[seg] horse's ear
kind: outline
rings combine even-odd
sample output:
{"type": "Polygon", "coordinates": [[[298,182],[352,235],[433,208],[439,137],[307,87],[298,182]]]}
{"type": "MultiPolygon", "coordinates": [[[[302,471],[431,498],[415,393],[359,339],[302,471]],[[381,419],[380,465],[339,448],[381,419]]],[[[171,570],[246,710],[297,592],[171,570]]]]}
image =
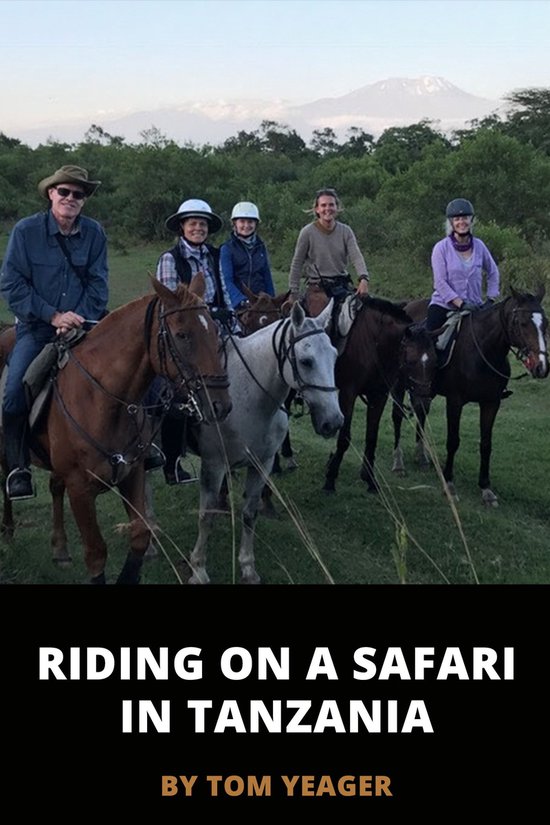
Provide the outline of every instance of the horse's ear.
{"type": "Polygon", "coordinates": [[[329,302],[325,308],[317,316],[317,320],[324,329],[328,328],[331,322],[334,300],[332,297],[329,302]]]}
{"type": "Polygon", "coordinates": [[[206,284],[205,280],[204,275],[200,270],[192,279],[189,287],[189,291],[196,295],[203,300],[206,289],[206,284]]]}
{"type": "Polygon", "coordinates": [[[535,295],[535,296],[540,303],[544,297],[545,293],[545,285],[544,283],[540,283],[537,288],[535,295]]]}
{"type": "Polygon", "coordinates": [[[295,301],[293,305],[290,313],[290,317],[292,322],[294,326],[299,327],[303,324],[306,316],[304,310],[299,301],[295,301]]]}
{"type": "Polygon", "coordinates": [[[160,300],[166,305],[170,305],[176,302],[175,294],[157,279],[149,275],[152,281],[153,288],[160,300]]]}
{"type": "Polygon", "coordinates": [[[240,288],[243,294],[252,302],[252,301],[256,301],[258,297],[253,291],[249,289],[246,284],[242,283],[241,282],[240,287],[240,288]]]}
{"type": "Polygon", "coordinates": [[[513,297],[517,300],[519,300],[521,296],[521,292],[520,294],[511,284],[510,286],[510,292],[512,296],[513,297]]]}
{"type": "Polygon", "coordinates": [[[278,309],[282,309],[281,308],[290,295],[290,289],[285,293],[279,294],[272,298],[273,303],[278,309]]]}
{"type": "Polygon", "coordinates": [[[281,314],[281,318],[289,318],[292,311],[292,306],[293,306],[287,298],[280,306],[281,314]]]}

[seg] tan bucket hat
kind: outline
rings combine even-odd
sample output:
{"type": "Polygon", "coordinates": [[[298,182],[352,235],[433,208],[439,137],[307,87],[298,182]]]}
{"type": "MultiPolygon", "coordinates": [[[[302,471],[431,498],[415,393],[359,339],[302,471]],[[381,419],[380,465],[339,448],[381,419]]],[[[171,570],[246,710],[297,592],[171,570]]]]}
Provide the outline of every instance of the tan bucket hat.
{"type": "Polygon", "coordinates": [[[60,168],[52,175],[41,180],[38,185],[38,190],[41,196],[48,199],[48,189],[54,186],[65,183],[78,184],[85,192],[88,197],[92,195],[101,183],[101,181],[93,181],[88,179],[88,171],[82,168],[74,165],[65,165],[60,168]]]}

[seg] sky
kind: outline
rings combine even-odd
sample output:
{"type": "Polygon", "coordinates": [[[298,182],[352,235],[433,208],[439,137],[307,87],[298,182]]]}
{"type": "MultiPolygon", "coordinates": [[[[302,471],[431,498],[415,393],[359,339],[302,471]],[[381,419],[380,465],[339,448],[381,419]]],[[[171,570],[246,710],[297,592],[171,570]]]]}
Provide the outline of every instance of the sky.
{"type": "Polygon", "coordinates": [[[153,110],[194,101],[279,100],[298,105],[325,97],[338,97],[369,84],[393,77],[440,76],[471,94],[496,100],[516,88],[550,87],[550,0],[220,0],[0,0],[0,130],[9,135],[12,128],[28,128],[86,118],[96,122],[134,111],[153,110]]]}

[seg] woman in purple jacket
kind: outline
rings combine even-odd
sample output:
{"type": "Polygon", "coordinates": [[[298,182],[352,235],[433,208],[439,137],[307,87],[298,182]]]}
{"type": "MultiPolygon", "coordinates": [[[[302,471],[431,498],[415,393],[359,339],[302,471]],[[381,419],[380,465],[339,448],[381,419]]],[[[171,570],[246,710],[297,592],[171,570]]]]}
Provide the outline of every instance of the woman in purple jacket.
{"type": "Polygon", "coordinates": [[[498,268],[486,245],[472,234],[474,210],[470,201],[459,198],[451,201],[446,208],[447,228],[447,236],[434,245],[431,260],[434,283],[434,288],[427,314],[427,328],[431,330],[441,327],[450,311],[480,308],[484,302],[482,292],[483,272],[487,281],[485,289],[487,301],[492,302],[499,296],[500,275],[498,268]]]}

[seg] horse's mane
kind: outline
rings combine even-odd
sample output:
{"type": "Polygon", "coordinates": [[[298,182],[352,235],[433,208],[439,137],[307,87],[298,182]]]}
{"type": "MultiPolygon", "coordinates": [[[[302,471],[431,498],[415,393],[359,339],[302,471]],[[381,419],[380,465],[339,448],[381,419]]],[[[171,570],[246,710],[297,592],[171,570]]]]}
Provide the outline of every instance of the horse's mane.
{"type": "Polygon", "coordinates": [[[383,314],[389,315],[397,321],[406,324],[412,324],[412,319],[404,310],[401,305],[386,299],[370,296],[362,297],[364,308],[376,310],[383,314]]]}

